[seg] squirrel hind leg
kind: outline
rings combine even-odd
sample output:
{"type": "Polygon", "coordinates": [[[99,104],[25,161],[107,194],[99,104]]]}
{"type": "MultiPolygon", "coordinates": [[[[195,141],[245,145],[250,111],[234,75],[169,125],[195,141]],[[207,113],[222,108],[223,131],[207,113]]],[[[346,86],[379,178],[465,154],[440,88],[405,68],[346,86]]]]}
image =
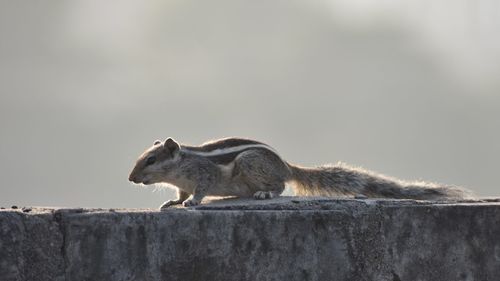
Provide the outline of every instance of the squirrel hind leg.
{"type": "Polygon", "coordinates": [[[283,178],[278,175],[269,174],[265,175],[261,173],[252,175],[252,172],[251,172],[245,176],[240,178],[245,184],[249,189],[250,192],[253,192],[253,197],[256,199],[269,199],[279,197],[285,189],[285,182],[283,178]]]}
{"type": "Polygon", "coordinates": [[[273,176],[271,175],[267,177],[253,177],[250,185],[252,189],[256,191],[253,195],[254,199],[258,200],[269,199],[275,198],[280,196],[285,189],[285,182],[282,178],[278,176],[273,176]]]}
{"type": "Polygon", "coordinates": [[[274,198],[279,197],[282,192],[283,191],[277,192],[279,191],[258,191],[253,194],[254,199],[259,200],[270,199],[274,198]]]}
{"type": "Polygon", "coordinates": [[[237,175],[234,180],[249,188],[249,190],[254,197],[264,199],[278,196],[285,190],[285,182],[289,176],[289,171],[285,163],[275,155],[265,150],[250,150],[241,153],[235,161],[234,173],[237,175]],[[268,193],[259,193],[259,191],[264,192],[268,193]]]}

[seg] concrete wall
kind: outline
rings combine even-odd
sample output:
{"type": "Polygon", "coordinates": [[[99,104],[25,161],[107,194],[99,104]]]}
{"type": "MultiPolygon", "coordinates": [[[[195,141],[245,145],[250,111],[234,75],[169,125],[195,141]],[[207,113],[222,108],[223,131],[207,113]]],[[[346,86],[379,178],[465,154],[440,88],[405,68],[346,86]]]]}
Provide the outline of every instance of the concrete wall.
{"type": "Polygon", "coordinates": [[[271,280],[500,280],[500,204],[495,202],[455,203],[378,200],[344,200],[288,198],[267,201],[223,200],[191,209],[178,208],[163,212],[143,210],[34,209],[29,212],[18,210],[0,210],[0,280],[271,280]]]}

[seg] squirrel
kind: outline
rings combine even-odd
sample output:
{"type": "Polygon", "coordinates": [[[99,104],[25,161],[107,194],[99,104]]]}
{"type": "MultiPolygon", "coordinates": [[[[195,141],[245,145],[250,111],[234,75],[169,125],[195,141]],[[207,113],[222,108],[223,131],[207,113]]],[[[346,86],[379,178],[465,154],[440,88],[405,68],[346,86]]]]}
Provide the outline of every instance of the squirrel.
{"type": "Polygon", "coordinates": [[[411,199],[422,200],[457,200],[474,198],[471,192],[460,187],[421,182],[407,182],[341,163],[310,168],[291,164],[286,161],[269,145],[254,140],[241,138],[225,138],[207,142],[199,146],[182,145],[173,139],[169,138],[162,142],[158,140],[139,157],[129,176],[129,181],[138,184],[148,185],[162,183],[166,183],[177,187],[177,199],[166,201],[160,208],[161,210],[180,203],[186,207],[198,205],[205,196],[225,196],[252,197],[256,199],[266,199],[278,197],[285,190],[285,183],[292,183],[296,196],[357,196],[375,198],[411,199]]]}

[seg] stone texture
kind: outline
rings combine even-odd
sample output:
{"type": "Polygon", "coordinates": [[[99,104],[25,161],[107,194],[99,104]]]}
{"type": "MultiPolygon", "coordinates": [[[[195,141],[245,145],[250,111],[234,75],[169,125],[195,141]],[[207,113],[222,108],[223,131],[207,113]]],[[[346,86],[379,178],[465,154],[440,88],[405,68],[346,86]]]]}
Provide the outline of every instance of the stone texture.
{"type": "Polygon", "coordinates": [[[4,280],[8,281],[13,280],[64,280],[64,267],[62,251],[63,239],[59,226],[53,212],[39,210],[38,215],[30,215],[21,211],[3,210],[0,213],[0,280],[4,280]]]}
{"type": "Polygon", "coordinates": [[[395,280],[497,280],[500,275],[500,204],[494,200],[475,202],[433,202],[405,200],[341,199],[286,197],[263,201],[230,199],[210,202],[195,208],[174,208],[164,212],[153,210],[51,209],[33,208],[29,214],[19,210],[0,210],[0,280],[395,280]]]}

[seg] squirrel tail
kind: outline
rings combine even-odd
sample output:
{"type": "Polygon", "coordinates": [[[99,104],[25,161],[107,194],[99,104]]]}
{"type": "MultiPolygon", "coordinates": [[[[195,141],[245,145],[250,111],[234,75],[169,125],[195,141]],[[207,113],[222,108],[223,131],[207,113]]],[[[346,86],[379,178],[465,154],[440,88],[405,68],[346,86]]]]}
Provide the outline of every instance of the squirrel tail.
{"type": "Polygon", "coordinates": [[[418,200],[454,200],[473,199],[474,197],[470,191],[454,186],[449,186],[423,182],[406,182],[359,168],[352,167],[342,163],[334,165],[329,165],[312,168],[306,168],[288,164],[292,173],[292,178],[296,195],[301,196],[345,196],[362,195],[373,198],[415,199],[418,200]]]}

